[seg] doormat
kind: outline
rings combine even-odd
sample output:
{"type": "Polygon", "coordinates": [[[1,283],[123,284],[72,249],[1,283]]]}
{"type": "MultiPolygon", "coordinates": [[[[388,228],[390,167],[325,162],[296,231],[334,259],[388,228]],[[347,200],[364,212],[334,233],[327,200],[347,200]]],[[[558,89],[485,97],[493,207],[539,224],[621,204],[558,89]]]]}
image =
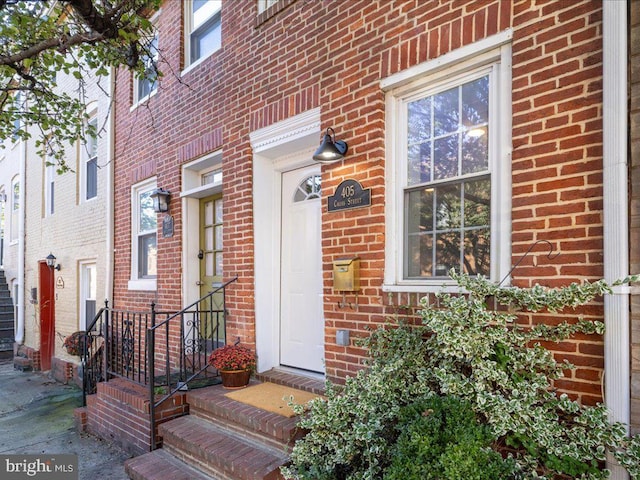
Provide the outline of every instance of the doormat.
{"type": "Polygon", "coordinates": [[[229,398],[270,412],[289,417],[295,416],[293,411],[288,405],[288,401],[292,395],[294,404],[305,404],[311,400],[320,396],[313,393],[276,384],[269,382],[259,384],[224,394],[229,398]]]}

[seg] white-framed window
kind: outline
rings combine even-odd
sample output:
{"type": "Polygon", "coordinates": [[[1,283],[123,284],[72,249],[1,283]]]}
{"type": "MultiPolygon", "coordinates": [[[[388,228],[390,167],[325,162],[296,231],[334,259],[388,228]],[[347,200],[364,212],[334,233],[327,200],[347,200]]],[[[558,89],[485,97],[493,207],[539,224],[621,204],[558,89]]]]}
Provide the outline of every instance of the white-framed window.
{"type": "Polygon", "coordinates": [[[98,189],[98,143],[97,139],[98,121],[96,112],[93,112],[87,122],[85,130],[85,142],[81,149],[81,168],[82,190],[82,198],[84,201],[93,199],[97,197],[98,189]]]}
{"type": "Polygon", "coordinates": [[[269,8],[278,2],[278,0],[257,0],[258,6],[258,13],[261,13],[269,8]]]}
{"type": "MultiPolygon", "coordinates": [[[[24,95],[21,91],[17,91],[13,97],[13,105],[11,106],[11,110],[17,113],[23,111],[24,109],[23,101],[24,95]]],[[[13,124],[12,141],[16,143],[19,138],[18,133],[22,127],[22,123],[18,114],[14,119],[13,124]]]]}
{"type": "Polygon", "coordinates": [[[52,158],[47,158],[44,175],[44,208],[45,216],[52,216],[55,212],[55,189],[56,171],[56,167],[52,158]]]}
{"type": "Polygon", "coordinates": [[[154,290],[156,286],[157,266],[157,215],[153,208],[153,200],[150,195],[156,187],[156,179],[151,179],[133,186],[131,202],[132,220],[131,279],[129,283],[129,290],[154,290]]]}
{"type": "Polygon", "coordinates": [[[10,236],[10,240],[12,243],[18,241],[19,231],[20,202],[20,186],[19,177],[13,177],[11,184],[11,190],[10,194],[11,204],[10,236]]]}
{"type": "Polygon", "coordinates": [[[221,47],[221,12],[222,0],[188,0],[184,2],[185,8],[185,66],[194,65],[210,55],[221,47]]]}
{"type": "Polygon", "coordinates": [[[440,58],[383,80],[382,85],[387,91],[388,127],[387,144],[390,175],[387,180],[389,199],[386,212],[387,237],[385,279],[385,290],[430,291],[450,282],[448,274],[450,269],[474,275],[483,275],[497,281],[508,273],[510,264],[511,150],[511,53],[508,32],[476,45],[471,45],[440,58]],[[495,41],[493,49],[486,46],[495,41]]]}
{"type": "Polygon", "coordinates": [[[143,77],[134,76],[134,106],[145,101],[151,96],[157,92],[158,83],[157,73],[158,51],[158,36],[156,31],[153,37],[146,43],[144,51],[141,55],[141,59],[145,66],[145,73],[143,77]]]}
{"type": "Polygon", "coordinates": [[[86,330],[88,325],[93,319],[96,313],[97,283],[97,276],[96,263],[91,260],[86,262],[81,262],[79,270],[80,282],[79,280],[80,289],[79,320],[80,318],[79,330],[86,330]]]}

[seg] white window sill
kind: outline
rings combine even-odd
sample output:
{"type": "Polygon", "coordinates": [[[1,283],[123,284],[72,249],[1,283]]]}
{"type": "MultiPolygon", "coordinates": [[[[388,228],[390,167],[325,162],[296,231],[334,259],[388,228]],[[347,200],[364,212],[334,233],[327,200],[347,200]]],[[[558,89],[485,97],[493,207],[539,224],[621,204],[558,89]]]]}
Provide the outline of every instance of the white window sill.
{"type": "Polygon", "coordinates": [[[448,280],[450,281],[434,282],[427,284],[404,283],[392,284],[383,284],[382,287],[383,292],[402,293],[439,293],[444,291],[454,293],[461,291],[455,282],[448,280]]]}
{"type": "Polygon", "coordinates": [[[134,111],[136,109],[140,106],[146,104],[150,99],[152,97],[156,95],[158,91],[158,90],[157,86],[156,89],[151,92],[150,94],[135,102],[130,108],[130,112],[134,111]]]}
{"type": "Polygon", "coordinates": [[[184,68],[181,72],[181,77],[187,74],[191,71],[198,67],[201,64],[207,59],[217,52],[221,50],[219,48],[202,57],[196,60],[184,68]]]}
{"type": "Polygon", "coordinates": [[[128,290],[143,291],[157,291],[157,279],[133,279],[128,281],[128,290]]]}

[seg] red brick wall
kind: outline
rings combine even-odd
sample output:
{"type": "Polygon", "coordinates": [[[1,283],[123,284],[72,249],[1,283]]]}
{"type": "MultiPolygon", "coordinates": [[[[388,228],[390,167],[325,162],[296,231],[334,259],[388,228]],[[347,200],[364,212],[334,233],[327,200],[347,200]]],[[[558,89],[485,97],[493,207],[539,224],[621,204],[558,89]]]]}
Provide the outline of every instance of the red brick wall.
{"type": "MultiPolygon", "coordinates": [[[[356,179],[373,193],[370,208],[328,213],[323,206],[323,263],[325,283],[326,353],[327,377],[338,381],[358,369],[364,352],[358,348],[333,345],[335,329],[350,328],[353,337],[366,335],[365,326],[385,321],[389,303],[403,303],[403,296],[383,294],[385,219],[385,113],[381,79],[508,28],[513,28],[513,253],[514,263],[536,239],[549,240],[562,255],[551,262],[540,248],[513,273],[516,285],[560,285],[602,276],[601,93],[601,1],[439,1],[303,0],[282,2],[283,9],[274,16],[257,16],[255,1],[225,1],[223,7],[223,48],[197,67],[179,78],[182,62],[181,2],[164,1],[158,25],[165,72],[158,93],[147,106],[130,111],[131,90],[127,73],[120,72],[117,83],[115,306],[140,309],[156,298],[159,310],[179,309],[182,219],[178,201],[171,204],[176,227],[173,238],[158,238],[159,273],[157,294],[127,291],[130,265],[130,184],[155,174],[159,185],[174,192],[180,191],[180,164],[223,147],[225,215],[225,272],[229,277],[238,275],[227,306],[231,314],[230,334],[252,343],[254,339],[252,192],[252,155],[248,133],[312,108],[321,107],[323,126],[332,126],[351,146],[346,161],[322,167],[325,197],[346,177],[356,179]],[[358,311],[339,308],[330,284],[333,259],[356,254],[361,257],[361,286],[358,311]]],[[[589,402],[599,398],[602,345],[600,337],[584,337],[551,348],[567,355],[581,367],[560,386],[589,402]]],[[[587,317],[601,318],[600,303],[584,308],[587,317]]],[[[525,318],[525,322],[556,321],[561,317],[525,318]]]]}
{"type": "MultiPolygon", "coordinates": [[[[548,250],[543,244],[535,250],[540,254],[528,257],[514,273],[514,283],[520,286],[530,286],[536,283],[552,286],[597,279],[603,276],[602,197],[602,23],[601,2],[515,2],[513,12],[514,35],[513,46],[513,255],[517,259],[537,240],[547,240],[560,255],[553,259],[546,258],[548,250]]],[[[556,385],[590,404],[601,399],[601,379],[603,364],[603,342],[599,336],[579,336],[572,340],[547,346],[562,354],[557,356],[576,363],[579,367],[556,385]]],[[[587,318],[602,319],[602,305],[598,303],[564,315],[534,314],[526,321],[556,323],[562,319],[574,320],[579,313],[587,318]]]]}
{"type": "MultiPolygon", "coordinates": [[[[139,455],[149,451],[151,446],[150,423],[151,418],[146,389],[139,386],[120,379],[115,379],[108,382],[98,383],[96,394],[87,396],[87,407],[77,413],[76,422],[78,428],[114,442],[130,454],[139,455]]],[[[162,404],[155,410],[156,428],[160,424],[188,413],[188,406],[185,393],[178,393],[162,404]]]]}

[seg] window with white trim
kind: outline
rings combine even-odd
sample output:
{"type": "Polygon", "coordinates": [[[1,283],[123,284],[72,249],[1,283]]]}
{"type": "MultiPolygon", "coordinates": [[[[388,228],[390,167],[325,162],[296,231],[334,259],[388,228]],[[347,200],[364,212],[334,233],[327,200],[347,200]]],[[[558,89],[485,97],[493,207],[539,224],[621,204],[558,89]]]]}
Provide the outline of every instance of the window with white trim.
{"type": "Polygon", "coordinates": [[[79,329],[85,331],[87,327],[96,315],[97,281],[97,274],[96,263],[92,262],[82,262],[80,265],[80,309],[79,316],[80,320],[79,329]]]}
{"type": "Polygon", "coordinates": [[[44,188],[44,206],[45,216],[50,216],[54,214],[55,210],[55,193],[56,167],[53,158],[48,157],[46,162],[44,180],[45,183],[44,188]]]}
{"type": "Polygon", "coordinates": [[[387,228],[390,233],[387,245],[385,286],[391,290],[408,286],[422,287],[437,286],[448,283],[450,270],[497,279],[507,273],[510,260],[510,91],[510,49],[507,45],[473,56],[473,47],[464,47],[470,55],[461,58],[458,54],[448,67],[434,63],[433,73],[423,67],[415,78],[403,77],[397,88],[388,90],[387,101],[390,117],[388,138],[393,181],[387,181],[392,200],[387,211],[387,228]]]}
{"type": "Polygon", "coordinates": [[[12,141],[16,143],[19,138],[19,132],[22,126],[22,123],[18,112],[21,112],[25,110],[23,101],[24,95],[20,90],[13,96],[13,103],[10,108],[10,111],[16,115],[14,118],[13,123],[12,141]]]}
{"type": "Polygon", "coordinates": [[[10,242],[17,242],[19,234],[19,227],[20,205],[20,185],[18,176],[13,178],[11,185],[11,190],[10,194],[11,202],[11,209],[10,232],[10,242]]]}
{"type": "Polygon", "coordinates": [[[195,64],[210,55],[221,47],[221,8],[222,4],[221,0],[187,0],[185,3],[185,65],[187,66],[195,64]]]}
{"type": "Polygon", "coordinates": [[[258,13],[263,13],[261,12],[265,11],[273,5],[274,5],[279,1],[277,0],[257,0],[258,4],[258,13]]]}
{"type": "Polygon", "coordinates": [[[153,200],[150,195],[156,187],[155,179],[143,182],[132,187],[132,250],[131,279],[129,283],[129,290],[152,290],[156,288],[157,265],[157,215],[153,207],[153,200]]]}
{"type": "Polygon", "coordinates": [[[134,105],[143,102],[157,91],[158,81],[157,73],[158,51],[158,36],[156,32],[153,37],[146,43],[144,51],[141,55],[141,59],[145,66],[145,74],[141,77],[134,75],[134,105]]]}
{"type": "Polygon", "coordinates": [[[97,197],[98,189],[98,148],[97,135],[98,123],[95,111],[87,122],[85,130],[85,143],[82,147],[82,152],[81,169],[83,181],[82,182],[82,198],[85,200],[90,200],[97,197]]]}

